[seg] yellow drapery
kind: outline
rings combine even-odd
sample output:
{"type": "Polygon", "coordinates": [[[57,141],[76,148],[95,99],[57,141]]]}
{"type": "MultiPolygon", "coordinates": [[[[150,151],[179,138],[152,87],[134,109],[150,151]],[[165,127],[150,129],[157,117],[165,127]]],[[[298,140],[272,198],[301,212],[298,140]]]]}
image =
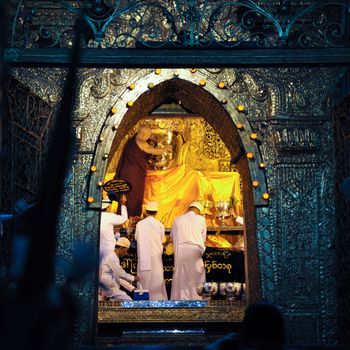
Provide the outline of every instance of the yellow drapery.
{"type": "Polygon", "coordinates": [[[242,212],[241,204],[240,175],[236,172],[211,172],[195,170],[187,165],[183,164],[167,170],[148,170],[145,182],[144,202],[144,206],[150,201],[157,201],[159,204],[157,218],[163,222],[166,228],[171,228],[174,218],[186,212],[190,203],[194,200],[199,200],[203,203],[208,203],[207,213],[213,215],[207,215],[207,227],[214,227],[219,226],[215,218],[215,202],[223,200],[229,200],[233,195],[235,199],[235,208],[238,213],[242,212]]]}

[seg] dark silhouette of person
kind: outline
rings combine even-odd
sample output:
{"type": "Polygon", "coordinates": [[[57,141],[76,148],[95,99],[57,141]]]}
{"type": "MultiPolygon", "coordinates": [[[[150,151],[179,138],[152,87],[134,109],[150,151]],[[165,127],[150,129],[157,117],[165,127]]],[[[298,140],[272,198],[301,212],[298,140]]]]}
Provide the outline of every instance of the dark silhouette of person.
{"type": "Polygon", "coordinates": [[[246,310],[243,324],[244,328],[243,335],[243,342],[246,347],[254,349],[265,350],[279,350],[284,348],[285,340],[285,333],[284,318],[280,309],[276,306],[268,302],[259,302],[251,305],[246,310]]]}
{"type": "Polygon", "coordinates": [[[234,332],[230,333],[214,342],[204,347],[203,350],[280,350],[284,349],[285,339],[285,335],[284,318],[280,310],[274,305],[268,302],[257,302],[259,303],[252,304],[246,309],[243,324],[243,329],[242,334],[234,332]]]}

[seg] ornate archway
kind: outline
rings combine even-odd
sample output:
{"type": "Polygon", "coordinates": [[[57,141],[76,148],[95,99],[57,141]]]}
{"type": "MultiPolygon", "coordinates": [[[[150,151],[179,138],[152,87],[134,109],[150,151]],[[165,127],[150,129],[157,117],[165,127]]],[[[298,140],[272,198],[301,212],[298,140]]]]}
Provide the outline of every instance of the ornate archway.
{"type": "MultiPolygon", "coordinates": [[[[169,73],[174,75],[170,70],[157,85],[148,81],[155,79],[159,81],[159,74],[151,74],[135,84],[132,89],[128,89],[114,104],[113,108],[116,113],[108,115],[107,121],[100,134],[93,164],[98,170],[93,173],[90,180],[90,198],[98,198],[99,184],[103,176],[108,163],[105,158],[107,154],[113,155],[123,137],[141,118],[150,113],[170,97],[181,101],[182,106],[193,113],[202,115],[205,119],[214,129],[223,141],[228,149],[242,178],[244,214],[245,218],[246,256],[246,277],[249,303],[261,299],[261,289],[256,234],[256,227],[255,206],[267,205],[268,201],[262,198],[262,194],[266,192],[266,184],[265,175],[262,167],[257,143],[255,139],[251,137],[252,132],[244,111],[237,111],[238,102],[232,100],[225,89],[205,80],[203,76],[195,75],[189,71],[184,71],[183,75],[187,74],[190,79],[181,79],[176,71],[176,76],[169,77],[169,73]],[[257,187],[252,186],[252,180],[259,182],[257,187]],[[254,158],[247,158],[247,153],[252,153],[254,158]],[[125,113],[122,117],[123,110],[125,113]]],[[[98,199],[89,204],[92,209],[99,206],[98,199]]]]}

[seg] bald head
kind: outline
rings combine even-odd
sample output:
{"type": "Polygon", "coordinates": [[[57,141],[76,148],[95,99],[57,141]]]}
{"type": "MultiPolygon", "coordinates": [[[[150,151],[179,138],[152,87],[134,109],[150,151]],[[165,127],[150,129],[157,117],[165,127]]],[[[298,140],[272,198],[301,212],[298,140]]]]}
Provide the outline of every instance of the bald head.
{"type": "Polygon", "coordinates": [[[151,134],[151,129],[149,127],[145,126],[141,126],[138,131],[136,136],[138,140],[142,141],[146,141],[150,138],[151,134]]]}

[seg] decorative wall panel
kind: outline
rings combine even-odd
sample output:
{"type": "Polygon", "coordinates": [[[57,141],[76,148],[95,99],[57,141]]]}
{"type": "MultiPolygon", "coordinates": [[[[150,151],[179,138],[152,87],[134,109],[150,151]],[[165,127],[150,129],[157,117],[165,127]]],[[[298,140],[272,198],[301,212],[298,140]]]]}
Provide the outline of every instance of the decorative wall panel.
{"type": "Polygon", "coordinates": [[[349,45],[348,31],[346,29],[349,5],[347,1],[270,1],[248,0],[235,1],[187,0],[158,1],[130,0],[116,1],[112,0],[104,1],[83,0],[77,1],[18,1],[7,1],[7,9],[10,19],[11,47],[41,48],[46,47],[71,47],[74,40],[74,24],[77,18],[81,18],[84,25],[83,36],[81,43],[84,47],[123,48],[134,48],[145,47],[158,48],[162,47],[183,48],[234,47],[238,46],[249,47],[339,47],[349,45]]]}
{"type": "Polygon", "coordinates": [[[37,68],[19,67],[12,71],[13,76],[20,78],[23,84],[30,87],[31,91],[37,95],[42,99],[48,103],[54,108],[60,100],[62,96],[62,90],[66,74],[66,69],[58,68],[52,68],[48,71],[47,69],[43,68],[37,68]]]}
{"type": "MultiPolygon", "coordinates": [[[[262,153],[270,158],[267,174],[270,195],[275,199],[270,201],[271,221],[273,225],[262,228],[263,234],[259,237],[271,239],[259,248],[278,251],[276,259],[281,268],[274,271],[274,275],[270,273],[265,254],[260,254],[264,286],[276,284],[274,290],[265,289],[265,296],[284,308],[288,320],[292,317],[304,318],[306,309],[311,316],[306,324],[302,322],[289,323],[293,328],[300,327],[300,331],[290,332],[289,341],[293,343],[305,343],[310,341],[308,333],[304,332],[307,324],[309,328],[309,333],[317,337],[318,342],[333,342],[336,338],[336,327],[335,322],[336,314],[335,301],[336,297],[334,289],[325,287],[329,283],[335,285],[335,266],[328,263],[335,260],[334,244],[334,196],[332,167],[334,166],[331,128],[330,123],[298,119],[293,121],[289,120],[274,120],[265,129],[265,136],[270,132],[272,143],[261,144],[262,153]],[[276,152],[265,152],[265,147],[274,147],[276,152]],[[315,136],[310,139],[310,129],[315,136]],[[269,229],[275,232],[269,235],[269,229]],[[284,138],[286,142],[280,142],[284,138]]],[[[260,220],[258,217],[258,232],[260,224],[268,222],[260,210],[260,220]]]]}
{"type": "MultiPolygon", "coordinates": [[[[271,201],[269,207],[256,207],[257,225],[258,247],[259,259],[259,263],[261,271],[261,276],[262,292],[263,298],[275,304],[279,303],[278,295],[279,291],[278,284],[278,269],[276,269],[277,254],[279,251],[276,246],[275,231],[275,222],[276,217],[274,214],[274,201],[271,201]]],[[[266,174],[270,174],[268,170],[266,174]]]]}
{"type": "Polygon", "coordinates": [[[9,151],[8,157],[12,157],[13,165],[16,165],[16,175],[13,182],[15,187],[14,194],[17,199],[23,197],[30,202],[33,201],[38,191],[47,143],[48,131],[51,125],[51,107],[37,96],[30,91],[29,88],[14,79],[10,79],[6,87],[8,105],[9,107],[10,123],[8,131],[12,135],[11,139],[12,143],[9,151]]]}
{"type": "MultiPolygon", "coordinates": [[[[2,127],[1,162],[1,189],[7,189],[0,191],[0,202],[1,212],[13,213],[16,201],[21,198],[25,199],[29,204],[35,200],[39,186],[47,149],[50,126],[52,125],[52,110],[51,106],[34,93],[31,89],[14,78],[10,78],[5,86],[6,117],[0,125],[2,127]]],[[[9,226],[5,226],[4,234],[0,239],[0,249],[2,258],[1,263],[8,263],[3,260],[8,255],[11,236],[9,226]]]]}
{"type": "MultiPolygon", "coordinates": [[[[81,311],[77,324],[75,335],[75,343],[92,343],[94,336],[94,332],[90,327],[96,322],[97,286],[97,272],[96,268],[98,265],[99,225],[100,213],[97,211],[86,211],[86,187],[88,174],[91,161],[91,155],[82,154],[77,157],[67,176],[65,187],[64,200],[61,210],[58,231],[58,254],[59,268],[61,262],[64,266],[71,264],[76,265],[75,257],[82,258],[85,266],[79,267],[84,271],[89,271],[70,286],[80,307],[81,311]]],[[[58,285],[65,283],[65,276],[58,267],[57,280],[58,285]]]]}
{"type": "Polygon", "coordinates": [[[339,334],[340,342],[346,344],[350,344],[350,296],[348,278],[350,270],[350,252],[349,248],[350,244],[350,237],[349,233],[350,221],[350,203],[346,199],[341,187],[344,180],[350,176],[350,97],[349,95],[338,102],[332,114],[334,125],[335,149],[336,166],[335,179],[336,206],[337,230],[337,238],[335,244],[337,255],[337,270],[336,268],[338,287],[337,293],[338,303],[339,317],[338,321],[341,326],[339,328],[339,334]]]}
{"type": "Polygon", "coordinates": [[[287,300],[294,309],[312,308],[316,307],[318,302],[317,297],[320,288],[319,283],[318,229],[317,228],[318,221],[317,202],[318,204],[316,181],[317,177],[316,170],[313,166],[297,166],[293,165],[285,166],[282,165],[277,167],[277,187],[279,188],[278,199],[278,224],[282,250],[281,263],[283,267],[283,278],[281,279],[283,295],[281,295],[282,300],[287,300]],[[290,225],[284,225],[285,221],[291,223],[290,225]]]}

